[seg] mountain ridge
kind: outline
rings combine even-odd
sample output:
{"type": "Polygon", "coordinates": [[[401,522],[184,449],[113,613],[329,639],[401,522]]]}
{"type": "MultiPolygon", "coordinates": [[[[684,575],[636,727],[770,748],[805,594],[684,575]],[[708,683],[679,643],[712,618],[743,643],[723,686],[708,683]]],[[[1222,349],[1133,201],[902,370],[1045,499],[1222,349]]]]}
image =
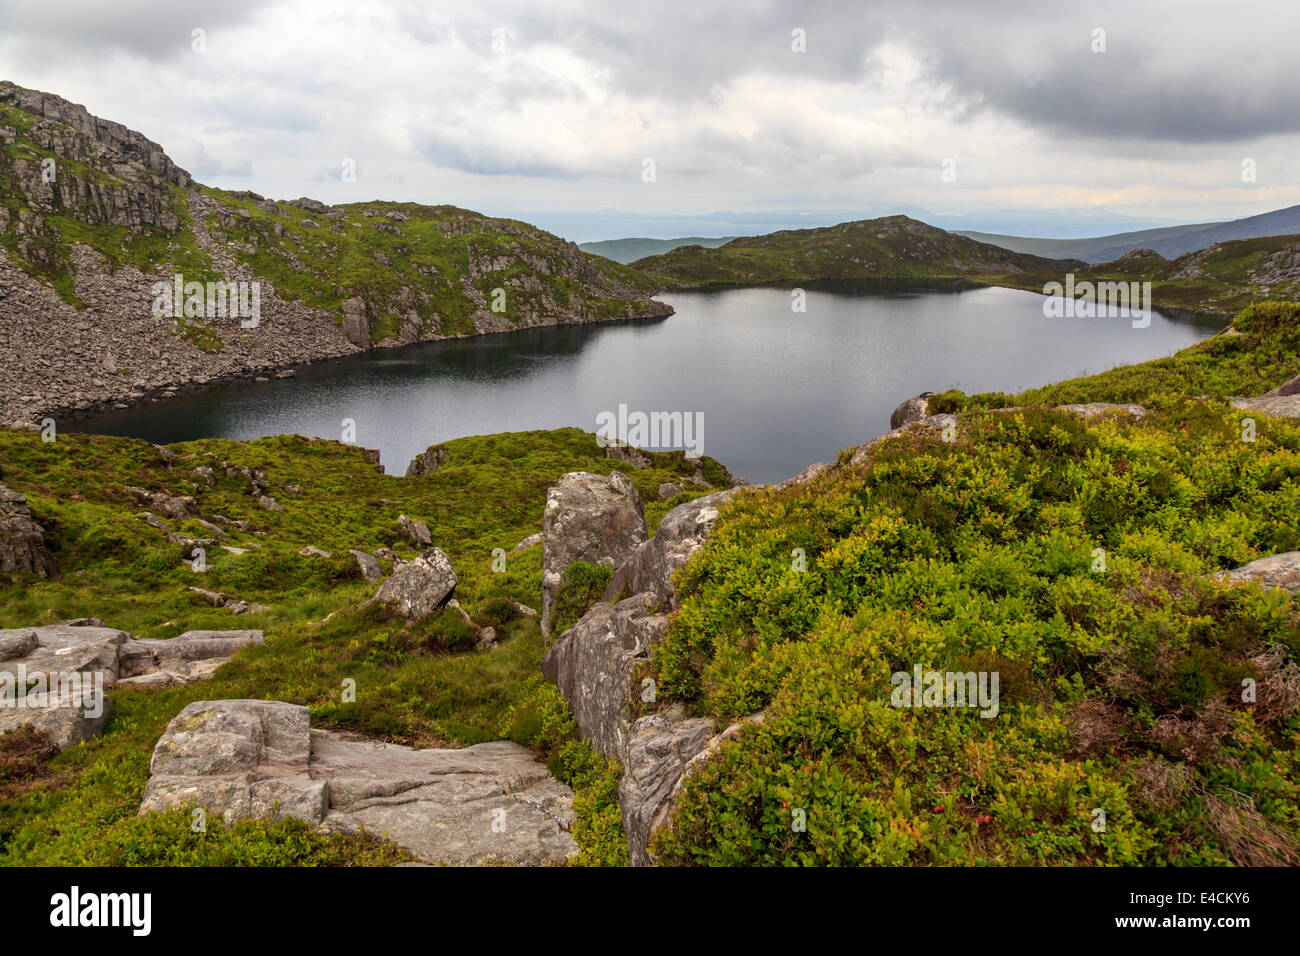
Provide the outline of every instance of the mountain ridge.
{"type": "Polygon", "coordinates": [[[162,395],[179,388],[351,354],[375,347],[533,327],[671,315],[671,308],[650,298],[653,282],[615,262],[582,253],[575,244],[518,221],[492,218],[456,207],[373,201],[331,206],[308,198],[275,202],[251,192],[233,192],[200,185],[153,140],[60,97],[0,81],[0,305],[9,317],[0,340],[12,363],[0,388],[0,420],[31,421],[36,416],[162,395]],[[255,283],[260,314],[254,327],[211,314],[211,300],[182,315],[154,316],[155,286],[179,275],[188,283],[255,283]]]}

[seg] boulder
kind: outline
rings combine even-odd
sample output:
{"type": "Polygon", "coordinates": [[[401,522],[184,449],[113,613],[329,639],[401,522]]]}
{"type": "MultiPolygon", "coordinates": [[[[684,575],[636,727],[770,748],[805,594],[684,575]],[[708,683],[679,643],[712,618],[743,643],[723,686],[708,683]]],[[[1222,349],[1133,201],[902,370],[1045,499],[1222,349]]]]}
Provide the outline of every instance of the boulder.
{"type": "Polygon", "coordinates": [[[662,519],[654,537],[638,545],[618,567],[603,597],[607,601],[642,592],[652,592],[671,610],[677,607],[673,576],[703,544],[719,515],[719,510],[735,493],[737,489],[729,489],[698,498],[673,508],[662,519]]]}
{"type": "Polygon", "coordinates": [[[178,521],[200,518],[200,512],[196,501],[192,496],[178,495],[170,495],[164,492],[151,492],[138,487],[128,486],[126,490],[151,512],[178,521]]]}
{"type": "Polygon", "coordinates": [[[897,429],[913,422],[920,421],[930,416],[929,399],[934,393],[930,392],[924,392],[905,401],[893,410],[890,417],[890,430],[897,429]]]}
{"type": "Polygon", "coordinates": [[[331,553],[313,545],[309,545],[299,549],[298,554],[304,556],[310,556],[327,558],[331,557],[331,553]]]}
{"type": "Polygon", "coordinates": [[[583,739],[605,755],[621,759],[627,742],[627,732],[630,722],[625,710],[630,690],[629,682],[637,665],[648,658],[650,648],[661,640],[670,624],[661,601],[655,594],[647,592],[613,603],[607,601],[596,604],[548,650],[542,661],[542,672],[554,682],[568,703],[583,739]]]}
{"type": "Polygon", "coordinates": [[[226,820],[300,818],[327,832],[369,831],[394,840],[425,862],[464,865],[504,862],[521,866],[563,863],[578,852],[571,834],[573,792],[557,782],[527,749],[504,740],[457,750],[422,750],[310,729],[306,707],[276,701],[228,700],[191,703],[172,720],[156,746],[140,813],[183,805],[198,805],[226,820]]]}
{"type": "Polygon", "coordinates": [[[27,505],[25,496],[0,484],[0,575],[10,576],[22,573],[29,573],[41,578],[51,578],[57,575],[57,564],[45,540],[43,527],[35,520],[27,505]]]}
{"type": "Polygon", "coordinates": [[[348,551],[355,559],[364,579],[369,582],[378,581],[384,579],[384,572],[376,557],[366,552],[354,549],[348,551]]]}
{"type": "Polygon", "coordinates": [[[428,526],[424,522],[412,519],[403,514],[398,516],[397,523],[399,527],[415,546],[423,549],[431,547],[433,542],[432,536],[428,526]]]}
{"type": "Polygon", "coordinates": [[[391,576],[384,580],[371,600],[392,605],[410,620],[418,620],[441,609],[452,596],[458,580],[447,555],[438,548],[431,548],[415,559],[396,568],[391,576]]]}
{"type": "Polygon", "coordinates": [[[1300,552],[1286,552],[1258,559],[1236,569],[1216,575],[1216,579],[1238,583],[1254,582],[1268,588],[1279,588],[1295,594],[1300,592],[1300,552]]]}
{"type": "Polygon", "coordinates": [[[1300,374],[1278,387],[1265,394],[1270,397],[1275,396],[1288,396],[1300,394],[1300,374]]]}
{"type": "Polygon", "coordinates": [[[574,562],[602,563],[616,567],[647,539],[642,500],[630,480],[618,471],[605,476],[584,472],[572,472],[562,476],[549,491],[543,519],[543,590],[542,631],[549,634],[550,613],[561,585],[564,570],[574,562]]]}

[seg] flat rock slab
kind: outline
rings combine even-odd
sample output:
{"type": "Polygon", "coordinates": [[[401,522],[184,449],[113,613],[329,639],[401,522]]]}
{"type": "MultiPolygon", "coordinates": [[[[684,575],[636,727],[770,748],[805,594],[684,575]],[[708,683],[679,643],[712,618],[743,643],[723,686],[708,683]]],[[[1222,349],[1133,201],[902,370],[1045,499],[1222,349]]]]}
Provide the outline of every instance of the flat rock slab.
{"type": "Polygon", "coordinates": [[[1237,398],[1232,400],[1232,404],[1239,409],[1259,412],[1276,417],[1300,418],[1300,394],[1270,395],[1251,398],[1237,398]]]}
{"type": "Polygon", "coordinates": [[[1243,583],[1253,582],[1269,588],[1280,588],[1293,593],[1300,593],[1300,552],[1287,552],[1258,559],[1232,571],[1224,572],[1216,576],[1221,580],[1243,583]]]}
{"type": "Polygon", "coordinates": [[[29,725],[46,734],[59,751],[104,732],[112,702],[105,692],[117,686],[160,688],[190,683],[208,677],[236,651],[243,647],[264,644],[262,631],[190,631],[168,640],[136,640],[128,632],[103,626],[92,618],[52,625],[0,630],[0,733],[29,725]]]}
{"type": "Polygon", "coordinates": [[[579,850],[570,833],[573,797],[528,750],[505,740],[452,750],[421,750],[309,728],[306,707],[276,701],[228,700],[191,703],[173,719],[156,746],[141,812],[184,805],[201,806],[227,820],[300,818],[327,831],[368,831],[385,835],[427,862],[466,865],[500,861],[520,865],[563,863],[579,850]]]}

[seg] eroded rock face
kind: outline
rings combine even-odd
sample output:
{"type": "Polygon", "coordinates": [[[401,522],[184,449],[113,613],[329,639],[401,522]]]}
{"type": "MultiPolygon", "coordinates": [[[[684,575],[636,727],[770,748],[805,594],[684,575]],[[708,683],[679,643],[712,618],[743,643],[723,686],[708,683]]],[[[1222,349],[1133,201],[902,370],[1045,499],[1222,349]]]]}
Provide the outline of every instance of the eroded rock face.
{"type": "Polygon", "coordinates": [[[563,862],[578,851],[570,833],[573,794],[524,748],[505,740],[457,750],[420,750],[310,729],[306,707],[276,701],[228,700],[191,703],[172,720],[156,746],[141,813],[186,804],[201,806],[227,820],[299,818],[330,832],[366,830],[388,836],[426,862],[471,865],[494,861],[530,866],[563,862]]]}
{"type": "Polygon", "coordinates": [[[28,508],[25,496],[0,484],[0,576],[10,576],[22,573],[30,573],[42,578],[52,578],[58,574],[57,563],[46,543],[44,529],[35,519],[28,508]]]}
{"type": "Polygon", "coordinates": [[[602,602],[595,605],[549,649],[542,662],[543,673],[555,683],[567,701],[583,738],[608,757],[622,758],[630,723],[626,710],[630,679],[637,664],[647,659],[650,648],[661,640],[668,628],[669,618],[662,610],[662,601],[652,593],[646,592],[616,603],[602,602]]]}
{"type": "Polygon", "coordinates": [[[1300,552],[1287,552],[1258,559],[1238,568],[1215,576],[1222,580],[1237,582],[1255,582],[1267,587],[1284,589],[1292,593],[1300,593],[1300,552]]]}
{"type": "Polygon", "coordinates": [[[647,538],[642,500],[630,480],[618,471],[606,476],[585,472],[572,472],[562,476],[549,491],[543,519],[543,592],[542,631],[548,634],[551,610],[561,585],[564,570],[574,562],[604,563],[616,568],[647,538]]]}
{"type": "Polygon", "coordinates": [[[618,567],[604,595],[606,601],[641,592],[653,592],[671,611],[677,607],[673,576],[704,543],[719,515],[719,510],[735,493],[737,489],[729,489],[686,502],[669,511],[662,519],[653,538],[640,544],[618,567]]]}
{"type": "Polygon", "coordinates": [[[431,548],[412,561],[395,568],[393,574],[382,582],[372,600],[392,605],[409,620],[418,620],[441,609],[453,595],[458,579],[446,554],[437,548],[431,548]]]}
{"type": "Polygon", "coordinates": [[[628,840],[630,862],[635,866],[645,866],[653,862],[647,848],[654,831],[668,821],[673,805],[672,799],[691,760],[708,747],[716,732],[716,722],[707,718],[685,718],[676,708],[641,718],[632,725],[625,758],[625,771],[618,788],[625,832],[628,840]]]}
{"type": "Polygon", "coordinates": [[[920,421],[930,416],[929,405],[929,398],[934,394],[930,392],[924,392],[919,395],[909,399],[900,404],[890,415],[890,430],[899,428],[914,421],[920,421]]]}

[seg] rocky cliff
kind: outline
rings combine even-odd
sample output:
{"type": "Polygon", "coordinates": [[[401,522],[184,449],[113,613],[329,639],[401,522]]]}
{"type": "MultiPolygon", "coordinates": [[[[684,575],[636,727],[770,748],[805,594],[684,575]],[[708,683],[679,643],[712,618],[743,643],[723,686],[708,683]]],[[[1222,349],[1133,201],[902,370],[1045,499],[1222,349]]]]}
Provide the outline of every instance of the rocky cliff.
{"type": "Polygon", "coordinates": [[[651,282],[634,272],[521,222],[495,219],[451,206],[372,202],[331,207],[308,198],[276,203],[253,193],[216,190],[196,183],[152,140],[56,96],[0,82],[0,343],[7,370],[0,384],[0,421],[29,422],[46,413],[166,395],[171,389],[384,346],[540,326],[666,315],[672,310],[648,297],[651,282]]]}

